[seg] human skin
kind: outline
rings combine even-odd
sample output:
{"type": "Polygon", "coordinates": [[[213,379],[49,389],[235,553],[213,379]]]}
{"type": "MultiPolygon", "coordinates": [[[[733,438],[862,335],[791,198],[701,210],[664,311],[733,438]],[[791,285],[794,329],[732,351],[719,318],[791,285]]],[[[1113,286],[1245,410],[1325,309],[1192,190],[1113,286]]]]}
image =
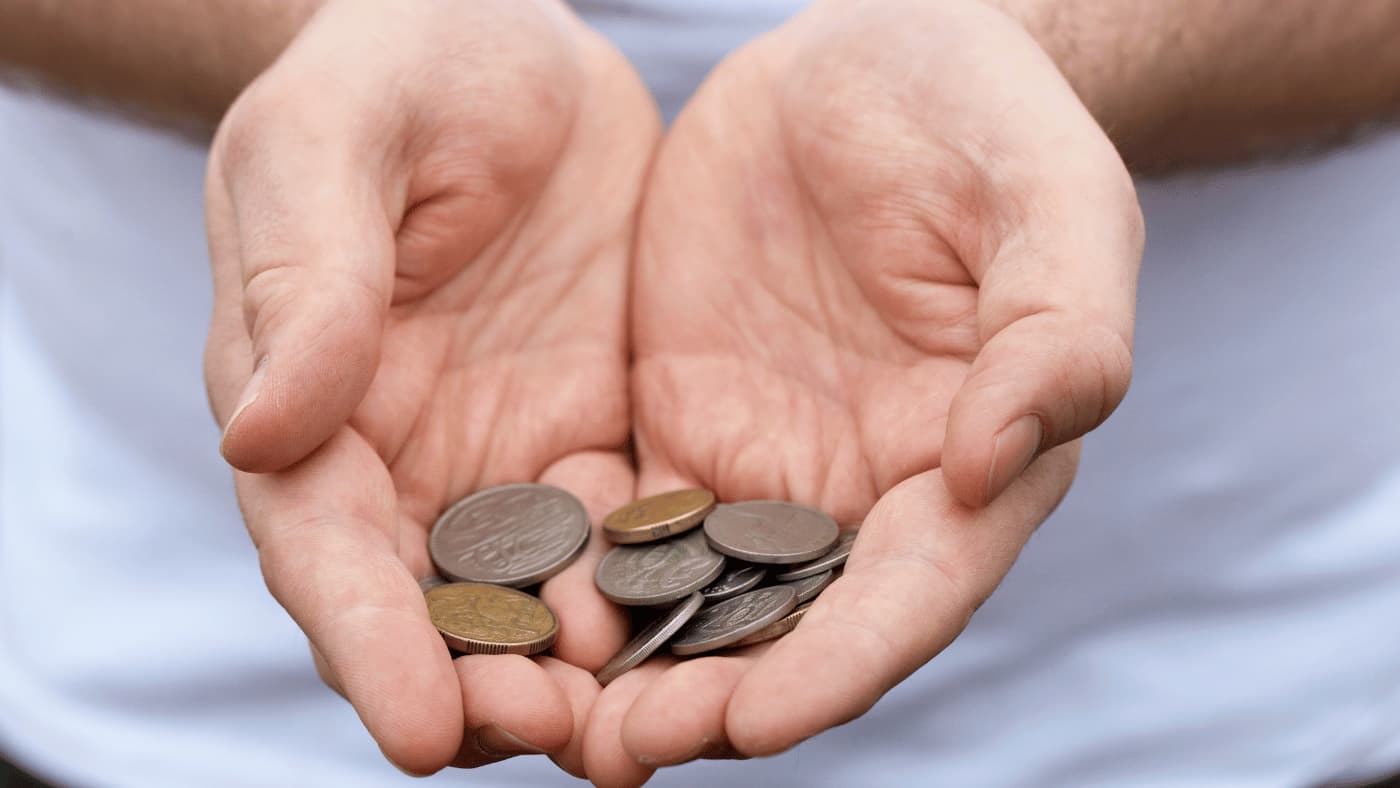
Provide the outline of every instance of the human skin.
{"type": "Polygon", "coordinates": [[[473,656],[452,660],[429,618],[416,580],[433,572],[426,548],[428,528],[452,501],[483,486],[526,480],[558,485],[580,496],[595,521],[633,495],[633,471],[623,452],[629,433],[625,305],[628,253],[642,180],[661,128],[653,102],[622,57],[560,4],[512,0],[399,4],[341,0],[327,5],[229,111],[213,143],[205,197],[216,302],[206,354],[206,377],[241,506],[270,590],[307,634],[324,678],[351,702],[387,757],[407,771],[426,774],[447,765],[476,766],[510,754],[542,752],[579,774],[582,723],[598,688],[590,675],[625,638],[625,617],[593,590],[592,571],[607,542],[598,533],[581,559],[542,586],[541,596],[558,613],[561,629],[552,657],[473,656]]]}
{"type": "MultiPolygon", "coordinates": [[[[1337,134],[1395,111],[1399,51],[1389,45],[1397,28],[1397,7],[1386,0],[1340,4],[1288,4],[1202,0],[1149,7],[1124,0],[1113,2],[1018,2],[1007,0],[998,4],[1021,24],[1045,50],[1131,162],[1154,169],[1228,159],[1337,134]]],[[[309,3],[219,2],[195,4],[153,0],[116,4],[93,2],[54,3],[43,0],[13,0],[0,9],[0,57],[7,65],[31,72],[73,91],[181,117],[192,115],[207,123],[220,116],[228,100],[279,51],[314,5],[309,3]],[[150,18],[160,18],[163,24],[149,25],[150,18]]],[[[1016,520],[997,549],[1014,553],[1021,531],[1044,515],[1069,473],[1061,469],[1030,491],[1013,514],[1002,514],[1009,500],[1052,459],[1052,451],[1035,463],[1020,479],[980,517],[1016,520]]],[[[257,486],[240,480],[245,502],[271,501],[253,513],[267,521],[301,518],[311,522],[358,522],[363,518],[351,508],[318,507],[299,497],[316,484],[297,488],[295,480],[312,474],[267,477],[291,481],[275,490],[286,495],[263,497],[257,486]]],[[[670,457],[661,450],[669,440],[662,429],[654,429],[653,448],[642,451],[648,488],[722,475],[681,451],[670,457]]],[[[343,356],[331,351],[317,353],[277,390],[291,400],[310,399],[322,383],[317,377],[360,374],[354,354],[343,356]]],[[[791,490],[824,490],[805,497],[854,501],[873,498],[882,487],[873,468],[883,461],[894,467],[932,465],[933,458],[948,455],[957,442],[945,431],[949,443],[937,448],[935,439],[922,444],[918,463],[906,456],[868,462],[869,490],[842,495],[811,479],[791,482],[791,490]]],[[[296,89],[287,86],[282,102],[242,119],[247,126],[277,127],[301,108],[303,98],[317,99],[326,82],[307,79],[296,89]]],[[[225,420],[252,360],[235,353],[219,357],[231,365],[232,373],[211,366],[211,395],[225,420]]],[[[254,468],[278,466],[285,457],[256,457],[269,446],[289,445],[279,437],[244,449],[252,453],[239,460],[239,436],[225,442],[234,459],[254,468]]],[[[945,486],[979,502],[1002,485],[981,482],[980,465],[972,461],[960,467],[979,470],[945,486]]],[[[293,200],[281,194],[281,203],[256,188],[248,191],[248,202],[255,206],[266,197],[272,209],[300,200],[307,185],[323,180],[312,164],[299,172],[315,174],[289,185],[293,200]]],[[[339,615],[337,604],[326,604],[299,619],[321,632],[335,628],[310,619],[332,620],[339,615]]],[[[886,504],[880,504],[867,518],[862,544],[877,544],[875,548],[858,548],[858,554],[880,549],[873,536],[886,504]]],[[[308,446],[313,438],[295,434],[304,422],[291,418],[282,420],[294,446],[308,446]]],[[[752,489],[780,489],[790,481],[770,474],[752,483],[752,489]]],[[[682,130],[703,125],[698,120],[677,128],[679,140],[692,139],[694,149],[703,150],[707,144],[693,141],[701,133],[682,130]]],[[[578,659],[585,665],[605,650],[603,636],[578,659]]],[[[1003,558],[982,562],[978,577],[994,577],[1003,558]]],[[[715,148],[722,175],[738,151],[715,148]]],[[[228,165],[234,174],[261,164],[255,156],[228,165]]],[[[942,495],[920,499],[935,513],[950,499],[942,495]]],[[[701,216],[678,216],[681,227],[713,220],[701,216]]],[[[913,136],[935,136],[944,132],[913,124],[913,136]]],[[[713,190],[729,198],[744,191],[729,184],[713,190]]],[[[600,467],[616,456],[605,451],[587,465],[600,467]]],[[[408,729],[424,720],[394,720],[392,727],[408,729]]],[[[925,63],[926,51],[910,52],[910,63],[925,63]]],[[[858,513],[868,504],[855,502],[839,511],[858,513]]],[[[976,601],[982,586],[956,596],[976,601]]],[[[905,8],[914,20],[933,9],[905,8]]],[[[927,481],[941,472],[930,470],[910,477],[927,481]]],[[[365,691],[358,691],[357,707],[366,714],[365,691]]],[[[956,472],[959,463],[948,461],[941,473],[956,472]]],[[[735,95],[762,95],[737,88],[725,88],[735,95]]],[[[835,65],[843,65],[845,49],[837,48],[835,65]]],[[[507,478],[535,478],[526,469],[507,478]]],[[[911,653],[917,657],[930,651],[926,643],[911,653]]],[[[717,752],[730,745],[723,737],[715,742],[717,752]]],[[[977,518],[969,514],[962,520],[949,514],[948,519],[970,523],[977,518]]],[[[430,762],[410,760],[405,762],[417,769],[430,762]]],[[[924,431],[939,433],[937,418],[924,431]]],[[[595,515],[610,503],[593,502],[595,515]]],[[[666,348],[664,332],[658,334],[657,347],[666,348]]],[[[382,81],[373,83],[392,93],[393,86],[382,81]]],[[[864,104],[850,98],[857,116],[864,104]]],[[[807,474],[779,469],[778,476],[807,474]]],[[[725,457],[725,449],[702,449],[725,457]]],[[[324,483],[336,470],[317,476],[324,483]]],[[[727,80],[742,82],[731,69],[727,80]]],[[[736,485],[717,484],[722,493],[736,485]]],[[[699,179],[709,175],[693,165],[699,179]]],[[[853,150],[865,141],[852,138],[853,150]]],[[[885,481],[901,475],[890,470],[885,481]]],[[[740,112],[734,125],[746,123],[740,112]]],[[[679,435],[694,427],[676,427],[679,435]]],[[[677,423],[696,420],[684,415],[677,423]]],[[[669,252],[655,252],[663,261],[669,252]]],[[[673,350],[656,351],[663,358],[673,350]]],[[[639,436],[646,432],[639,418],[639,436]]],[[[958,551],[942,544],[938,550],[958,551]]],[[[654,208],[663,217],[667,208],[654,208]]],[[[647,379],[639,367],[638,380],[647,379]]],[[[886,407],[898,415],[900,407],[886,407]]]]}
{"type": "MultiPolygon", "coordinates": [[[[1400,48],[1391,46],[1400,27],[1400,6],[1390,0],[1351,0],[1345,3],[1260,0],[1185,0],[1169,3],[1143,3],[1136,0],[977,0],[1001,8],[1022,23],[1049,54],[1134,167],[1156,170],[1219,162],[1332,138],[1400,111],[1400,48]]],[[[179,123],[213,128],[234,98],[288,43],[322,0],[123,0],[9,0],[0,6],[0,70],[29,74],[72,95],[86,96],[179,123]]]]}
{"type": "Polygon", "coordinates": [[[862,527],[843,577],[826,590],[797,629],[776,643],[682,663],[660,658],[609,685],[595,705],[584,744],[587,773],[600,785],[638,785],[657,767],[702,758],[770,755],[865,712],[884,692],[946,647],[1004,576],[1024,542],[1065,493],[1074,472],[1077,437],[1103,419],[1121,398],[1129,379],[1133,296],[1143,232],[1131,186],[1112,143],[1140,169],[1157,171],[1258,155],[1341,134],[1397,110],[1399,6],[1373,2],[1354,9],[1364,21],[1310,4],[1216,3],[1157,4],[1006,0],[997,2],[823,2],[721,63],[671,129],[648,182],[633,269],[633,402],[641,494],[680,485],[705,484],[725,498],[781,497],[813,504],[862,527]],[[1358,76],[1341,89],[1327,84],[1340,72],[1358,76]]]}
{"type": "Polygon", "coordinates": [[[1400,113],[1400,48],[1393,45],[1400,32],[1400,5],[1390,0],[1362,0],[1347,3],[1275,2],[1268,0],[1198,0],[1148,4],[1133,0],[988,0],[1020,22],[1053,59],[1134,170],[1157,173],[1295,151],[1300,146],[1334,143],[1369,125],[1395,119],[1400,113]]]}
{"type": "Polygon", "coordinates": [[[177,0],[8,0],[0,6],[0,66],[8,76],[18,76],[78,99],[93,101],[142,118],[208,136],[239,93],[278,56],[321,4],[323,0],[206,0],[196,3],[177,0]]]}
{"type": "Polygon", "coordinates": [[[609,684],[594,706],[584,742],[586,772],[601,785],[638,785],[654,768],[702,757],[766,756],[857,716],[951,641],[1008,571],[1022,545],[1062,498],[1074,474],[1078,438],[1108,416],[1129,383],[1135,286],[1143,234],[1132,182],[1114,147],[1037,42],[1011,18],[982,4],[886,2],[818,4],[720,65],[673,125],[649,177],[634,256],[632,393],[640,495],[691,484],[714,489],[722,500],[776,498],[806,503],[861,527],[843,576],[823,592],[796,630],[772,644],[680,662],[658,658],[609,684]]]}

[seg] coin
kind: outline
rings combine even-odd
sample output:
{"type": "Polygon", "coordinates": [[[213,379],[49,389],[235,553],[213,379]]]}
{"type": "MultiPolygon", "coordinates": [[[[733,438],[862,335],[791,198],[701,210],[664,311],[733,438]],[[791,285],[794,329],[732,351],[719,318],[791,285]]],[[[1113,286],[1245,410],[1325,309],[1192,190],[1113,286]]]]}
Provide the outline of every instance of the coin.
{"type": "Polygon", "coordinates": [[[796,605],[796,593],[790,586],[779,585],[758,589],[702,609],[687,625],[670,645],[671,652],[679,656],[693,655],[728,646],[769,625],[791,612],[796,605]]]}
{"type": "Polygon", "coordinates": [[[664,541],[643,545],[614,547],[602,558],[595,575],[595,583],[602,594],[616,603],[626,605],[663,605],[679,600],[711,583],[724,569],[724,557],[709,548],[703,532],[698,530],[664,541]]]}
{"type": "Polygon", "coordinates": [[[820,574],[812,575],[782,584],[793,588],[797,595],[797,603],[801,604],[814,598],[836,578],[833,570],[827,570],[820,574]]]}
{"type": "Polygon", "coordinates": [[[784,635],[793,630],[811,607],[810,603],[800,605],[785,616],[773,623],[732,644],[731,647],[736,648],[743,647],[775,639],[784,635]]]}
{"type": "Polygon", "coordinates": [[[418,581],[419,589],[425,592],[434,587],[447,584],[447,580],[438,575],[434,574],[423,578],[418,581]]]}
{"type": "Polygon", "coordinates": [[[431,620],[450,647],[467,654],[514,654],[531,655],[547,650],[554,642],[559,629],[555,615],[542,601],[522,592],[500,586],[478,583],[450,583],[430,589],[424,594],[431,620]]]}
{"type": "Polygon", "coordinates": [[[588,515],[579,500],[562,489],[540,484],[513,484],[484,489],[457,502],[438,519],[430,535],[429,548],[434,563],[444,577],[457,581],[490,583],[519,588],[541,582],[563,570],[577,557],[587,543],[590,528],[588,515]]]}
{"type": "Polygon", "coordinates": [[[778,574],[773,579],[779,582],[786,582],[799,579],[820,573],[843,565],[849,556],[857,532],[853,529],[841,532],[836,544],[827,554],[807,562],[793,566],[778,574]]]}
{"type": "Polygon", "coordinates": [[[708,586],[700,590],[707,602],[711,603],[725,600],[751,589],[758,585],[767,574],[767,569],[761,566],[733,561],[726,563],[726,568],[721,575],[708,586]]]}
{"type": "Polygon", "coordinates": [[[827,553],[839,538],[839,529],[834,520],[822,512],[800,505],[778,501],[749,501],[718,507],[705,521],[704,532],[713,549],[732,557],[763,564],[793,564],[817,558],[827,553]]]}
{"type": "Polygon", "coordinates": [[[620,544],[630,544],[650,542],[684,532],[700,524],[715,507],[715,497],[710,491],[702,489],[684,489],[652,496],[624,505],[604,518],[602,528],[610,541],[620,544]]]}
{"type": "Polygon", "coordinates": [[[621,649],[595,676],[600,685],[605,686],[615,679],[643,662],[663,645],[701,609],[705,600],[699,592],[695,592],[653,622],[621,649]]]}

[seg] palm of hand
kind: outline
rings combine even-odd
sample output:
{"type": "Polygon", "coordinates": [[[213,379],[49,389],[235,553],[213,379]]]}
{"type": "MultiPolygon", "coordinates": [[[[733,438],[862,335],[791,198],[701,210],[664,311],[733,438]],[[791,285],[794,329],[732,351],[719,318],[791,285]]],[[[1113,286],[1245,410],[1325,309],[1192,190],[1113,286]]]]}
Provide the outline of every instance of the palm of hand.
{"type": "MultiPolygon", "coordinates": [[[[532,479],[572,489],[595,518],[632,496],[632,473],[621,453],[628,431],[625,304],[627,258],[641,178],[660,130],[653,104],[625,61],[592,34],[564,24],[569,36],[523,11],[527,31],[509,30],[546,53],[525,62],[460,63],[435,61],[437,90],[390,149],[403,160],[365,188],[341,167],[304,148],[273,159],[283,126],[317,140],[322,117],[341,123],[364,108],[291,107],[279,89],[325,60],[312,32],[231,113],[211,161],[209,224],[217,294],[206,367],[216,413],[229,424],[223,448],[235,465],[279,472],[237,476],[238,491],[270,588],[308,634],[323,677],[348,697],[391,760],[417,770],[482,763],[495,757],[472,732],[492,725],[567,762],[573,726],[597,689],[585,672],[560,660],[468,656],[452,663],[427,617],[414,579],[432,572],[425,545],[430,524],[450,502],[483,485],[532,479]],[[323,235],[296,222],[318,212],[277,202],[284,192],[337,203],[323,235]],[[319,251],[350,270],[310,273],[288,257],[319,251]],[[266,359],[257,400],[233,412],[256,358],[266,359]],[[297,175],[329,180],[329,198],[297,175]],[[510,102],[482,100],[494,90],[513,96],[510,102]],[[315,285],[330,283],[341,290],[323,298],[315,285]],[[271,105],[281,125],[258,121],[271,105]],[[258,181],[269,172],[292,185],[258,181]]],[[[541,592],[562,620],[556,653],[574,664],[597,666],[621,640],[624,621],[592,590],[591,567],[604,543],[596,538],[587,558],[545,584],[541,592]]],[[[479,13],[496,25],[518,13],[507,5],[479,13]]]]}
{"type": "MultiPolygon", "coordinates": [[[[824,127],[798,102],[784,100],[758,67],[739,60],[727,63],[690,107],[669,136],[649,187],[636,267],[634,392],[640,441],[644,449],[643,486],[654,487],[652,477],[689,477],[709,485],[726,499],[772,497],[810,502],[846,522],[858,521],[893,484],[940,463],[943,421],[978,349],[977,285],[946,239],[949,227],[925,222],[913,212],[923,200],[942,204],[951,221],[964,220],[975,210],[964,193],[927,193],[872,200],[882,147],[851,151],[848,130],[824,127]],[[736,130],[730,107],[757,108],[736,130]]],[[[931,191],[944,185],[930,177],[931,191]]]]}
{"type": "Polygon", "coordinates": [[[857,715],[951,640],[1008,569],[1024,541],[1064,494],[1075,467],[1075,446],[1053,449],[1106,417],[1126,383],[1126,339],[1112,330],[1130,324],[1131,284],[1141,238],[1131,186],[1109,143],[1027,37],[998,14],[877,5],[843,11],[836,3],[809,13],[724,62],[688,106],[662,146],[645,194],[633,274],[634,407],[641,495],[682,485],[709,486],[723,499],[782,498],[818,506],[845,522],[865,522],[844,576],[823,593],[796,632],[769,646],[677,664],[656,661],[611,684],[595,705],[586,746],[589,773],[620,785],[646,778],[636,759],[657,766],[702,757],[770,754],[857,715]],[[1017,435],[1025,461],[997,462],[996,436],[1028,412],[1047,434],[1017,435]],[[1086,224],[1098,249],[1089,261],[1072,259],[1086,224]],[[1082,289],[1109,296],[1084,299],[1077,284],[1107,271],[1111,280],[1082,289]],[[1086,358],[1104,373],[1086,384],[1076,372],[1086,358]],[[1027,265],[1023,249],[1044,248],[1039,272],[1027,265]],[[1008,491],[982,510],[958,502],[999,493],[1008,491]],[[1057,390],[1049,367],[1074,383],[1057,390]],[[1082,190],[1083,207],[1063,204],[1073,191],[1082,190]],[[1029,452],[1049,449],[1023,473],[1029,452]],[[1062,338],[1078,349],[1057,355],[1062,338]],[[1071,238],[1055,223],[1069,216],[1071,238]]]}

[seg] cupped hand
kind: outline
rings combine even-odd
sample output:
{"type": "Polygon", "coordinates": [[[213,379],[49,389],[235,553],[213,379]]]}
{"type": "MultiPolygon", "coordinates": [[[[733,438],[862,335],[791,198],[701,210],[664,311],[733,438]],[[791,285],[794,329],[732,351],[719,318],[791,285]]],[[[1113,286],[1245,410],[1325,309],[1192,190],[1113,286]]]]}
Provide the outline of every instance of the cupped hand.
{"type": "Polygon", "coordinates": [[[444,507],[473,489],[531,479],[568,488],[584,500],[595,520],[633,494],[633,471],[622,453],[629,431],[625,300],[628,256],[641,182],[660,131],[654,104],[623,58],[556,2],[426,0],[409,4],[332,0],[229,112],[214,142],[207,187],[207,216],[216,293],[205,367],[212,406],[225,430],[221,451],[237,469],[237,492],[270,589],[307,635],[324,678],[350,701],[389,760],[414,773],[484,763],[512,753],[544,750],[572,772],[581,768],[577,734],[598,688],[589,675],[623,639],[626,621],[593,590],[591,577],[603,540],[540,591],[562,620],[554,659],[473,656],[453,661],[430,622],[416,579],[431,574],[426,532],[444,507]]]}
{"type": "Polygon", "coordinates": [[[682,485],[708,486],[725,499],[779,498],[815,505],[846,523],[864,522],[844,575],[823,593],[795,631],[771,646],[673,664],[658,659],[609,685],[596,702],[586,735],[584,763],[601,784],[637,784],[653,767],[708,756],[772,754],[854,717],[947,645],[1007,572],[1023,544],[1066,492],[1075,470],[1077,438],[1101,422],[1122,398],[1129,381],[1133,306],[1143,227],[1130,178],[1109,141],[1034,40],[1010,18],[979,3],[821,2],[723,62],[679,117],[659,152],[644,197],[633,276],[633,402],[641,495],[682,485]]]}

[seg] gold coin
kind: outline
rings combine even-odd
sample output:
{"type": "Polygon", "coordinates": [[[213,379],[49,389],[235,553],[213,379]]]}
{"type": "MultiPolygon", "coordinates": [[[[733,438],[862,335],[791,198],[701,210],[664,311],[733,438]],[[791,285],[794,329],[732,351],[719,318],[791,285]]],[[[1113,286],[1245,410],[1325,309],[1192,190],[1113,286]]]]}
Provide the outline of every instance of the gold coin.
{"type": "Polygon", "coordinates": [[[684,489],[652,496],[627,504],[608,515],[602,523],[604,532],[613,543],[632,544],[651,542],[682,533],[700,524],[715,507],[715,497],[712,492],[702,489],[684,489]]]}
{"type": "Polygon", "coordinates": [[[532,655],[548,649],[554,643],[558,630],[556,615],[540,600],[517,590],[488,584],[463,582],[437,586],[426,591],[425,596],[431,621],[452,648],[468,654],[513,654],[532,655]]]}

